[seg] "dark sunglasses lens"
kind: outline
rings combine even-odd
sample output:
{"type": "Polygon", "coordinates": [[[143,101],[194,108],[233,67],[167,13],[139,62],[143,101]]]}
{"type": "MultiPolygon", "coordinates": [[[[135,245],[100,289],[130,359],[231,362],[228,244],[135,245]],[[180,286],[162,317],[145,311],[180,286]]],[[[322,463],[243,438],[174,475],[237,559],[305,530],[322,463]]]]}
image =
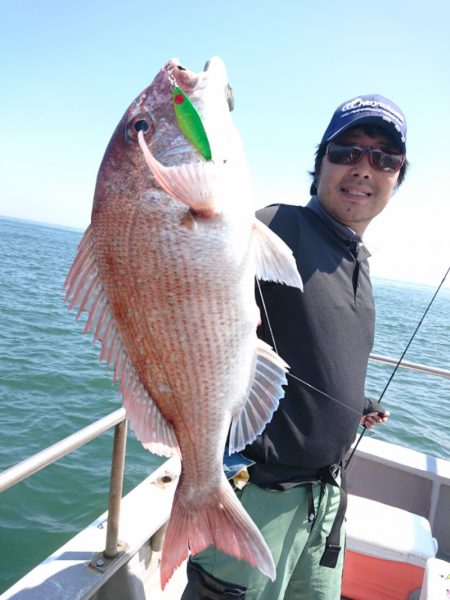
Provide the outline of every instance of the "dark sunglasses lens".
{"type": "Polygon", "coordinates": [[[380,170],[392,172],[398,171],[401,167],[404,161],[403,156],[399,155],[390,154],[379,150],[371,150],[371,157],[374,167],[380,170]]]}
{"type": "Polygon", "coordinates": [[[354,146],[343,146],[336,144],[330,144],[327,152],[329,159],[332,163],[339,164],[351,164],[356,162],[360,159],[361,155],[361,151],[358,147],[354,146]]]}
{"type": "Polygon", "coordinates": [[[371,164],[376,169],[388,172],[396,172],[401,168],[404,162],[404,156],[400,154],[392,154],[376,149],[372,149],[365,146],[361,147],[357,145],[347,146],[330,143],[327,149],[327,154],[330,162],[337,164],[347,164],[352,165],[358,163],[364,153],[368,153],[371,164]]]}

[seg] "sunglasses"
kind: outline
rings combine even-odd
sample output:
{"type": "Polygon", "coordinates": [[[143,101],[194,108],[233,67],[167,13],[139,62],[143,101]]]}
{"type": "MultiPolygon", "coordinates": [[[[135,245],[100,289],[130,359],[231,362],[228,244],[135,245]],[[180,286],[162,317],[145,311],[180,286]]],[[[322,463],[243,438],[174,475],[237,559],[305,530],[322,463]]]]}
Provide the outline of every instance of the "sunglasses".
{"type": "Polygon", "coordinates": [[[368,146],[363,146],[355,144],[351,145],[344,145],[333,143],[329,143],[326,150],[326,154],[331,163],[343,165],[354,165],[361,161],[364,154],[368,154],[370,164],[374,169],[387,172],[395,172],[400,170],[405,161],[405,156],[402,154],[396,154],[383,151],[378,149],[374,149],[368,146]]]}

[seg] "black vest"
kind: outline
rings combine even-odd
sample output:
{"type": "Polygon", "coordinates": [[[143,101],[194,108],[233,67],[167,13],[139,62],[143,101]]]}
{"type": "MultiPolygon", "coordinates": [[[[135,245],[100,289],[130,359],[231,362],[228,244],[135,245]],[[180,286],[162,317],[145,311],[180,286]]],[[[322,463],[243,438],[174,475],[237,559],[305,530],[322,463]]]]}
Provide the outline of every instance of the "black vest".
{"type": "MultiPolygon", "coordinates": [[[[360,247],[356,257],[350,234],[347,240],[329,224],[309,208],[287,205],[275,205],[259,211],[257,215],[292,248],[304,285],[304,292],[287,286],[268,282],[260,282],[266,308],[278,352],[290,366],[290,374],[307,382],[303,384],[289,375],[285,398],[262,434],[243,453],[257,463],[250,470],[251,480],[258,485],[283,489],[302,482],[315,480],[321,470],[342,460],[354,439],[365,402],[364,387],[369,354],[373,346],[375,312],[367,258],[369,254],[364,245],[360,247]]],[[[256,296],[261,312],[262,323],[257,334],[273,347],[273,341],[258,290],[256,296]]]]}

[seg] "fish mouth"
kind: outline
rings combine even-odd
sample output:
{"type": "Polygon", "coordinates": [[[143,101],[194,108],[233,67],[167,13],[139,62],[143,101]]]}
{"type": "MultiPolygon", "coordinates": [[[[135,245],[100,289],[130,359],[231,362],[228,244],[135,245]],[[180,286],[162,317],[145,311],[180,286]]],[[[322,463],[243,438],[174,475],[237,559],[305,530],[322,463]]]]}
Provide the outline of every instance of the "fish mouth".
{"type": "MultiPolygon", "coordinates": [[[[226,92],[227,101],[230,112],[234,110],[234,97],[232,88],[228,80],[226,68],[224,61],[219,56],[214,56],[205,62],[202,74],[213,74],[214,77],[223,79],[226,92]]],[[[167,64],[165,68],[183,88],[186,91],[193,91],[198,74],[188,70],[180,61],[178,58],[172,58],[167,64]]]]}
{"type": "Polygon", "coordinates": [[[212,216],[218,214],[217,199],[220,195],[220,190],[224,183],[224,176],[227,160],[212,161],[207,136],[201,119],[192,103],[197,86],[200,92],[207,85],[211,85],[213,90],[223,89],[229,110],[234,106],[232,90],[228,83],[225,64],[221,58],[216,56],[206,61],[203,72],[195,73],[188,70],[176,59],[171,59],[164,67],[172,87],[172,99],[178,124],[187,141],[181,143],[178,136],[176,144],[170,145],[154,155],[144,137],[144,131],[139,131],[137,137],[144,158],[158,185],[170,196],[188,205],[193,211],[202,215],[212,216]],[[179,120],[177,104],[187,105],[192,123],[192,113],[195,119],[195,131],[186,129],[184,122],[179,120]],[[183,155],[192,160],[179,164],[179,160],[183,155]],[[194,159],[192,155],[192,147],[196,147],[198,154],[194,159]],[[175,157],[178,164],[170,165],[175,157]],[[189,96],[194,91],[191,102],[189,96]],[[175,102],[178,96],[181,103],[175,102]],[[199,142],[199,130],[202,137],[199,142]],[[204,151],[206,141],[207,152],[204,151]]]}
{"type": "Polygon", "coordinates": [[[178,58],[173,58],[168,61],[164,68],[165,71],[169,74],[169,78],[172,76],[176,83],[183,87],[184,91],[191,91],[191,88],[195,87],[197,80],[205,74],[209,76],[220,77],[226,82],[227,80],[227,74],[224,61],[219,56],[214,56],[205,62],[203,69],[204,70],[197,73],[185,67],[178,58]]]}

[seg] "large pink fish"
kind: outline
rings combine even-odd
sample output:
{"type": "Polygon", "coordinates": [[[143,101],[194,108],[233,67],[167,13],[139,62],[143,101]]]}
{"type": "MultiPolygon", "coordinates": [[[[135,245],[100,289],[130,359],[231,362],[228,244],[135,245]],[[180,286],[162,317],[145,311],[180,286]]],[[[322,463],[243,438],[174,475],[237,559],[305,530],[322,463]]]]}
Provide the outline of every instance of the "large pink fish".
{"type": "Polygon", "coordinates": [[[66,281],[69,304],[89,313],[86,326],[102,344],[100,359],[114,366],[114,378],[120,380],[120,388],[130,425],[145,448],[162,456],[181,455],[182,468],[163,548],[161,571],[162,587],[189,553],[196,554],[211,545],[256,567],[273,579],[275,575],[274,563],[264,539],[234,495],[221,468],[224,448],[228,437],[230,452],[240,451],[264,429],[284,393],[286,365],[255,333],[259,316],[254,297],[255,276],[301,287],[301,281],[291,251],[277,236],[255,219],[251,185],[240,140],[230,116],[230,90],[223,61],[215,56],[199,74],[188,71],[175,60],[168,61],[153,81],[131,104],[113,134],[99,170],[91,220],[66,281]],[[184,101],[200,119],[200,136],[208,140],[212,159],[205,158],[196,139],[198,125],[176,119],[175,103],[184,101]]]}

